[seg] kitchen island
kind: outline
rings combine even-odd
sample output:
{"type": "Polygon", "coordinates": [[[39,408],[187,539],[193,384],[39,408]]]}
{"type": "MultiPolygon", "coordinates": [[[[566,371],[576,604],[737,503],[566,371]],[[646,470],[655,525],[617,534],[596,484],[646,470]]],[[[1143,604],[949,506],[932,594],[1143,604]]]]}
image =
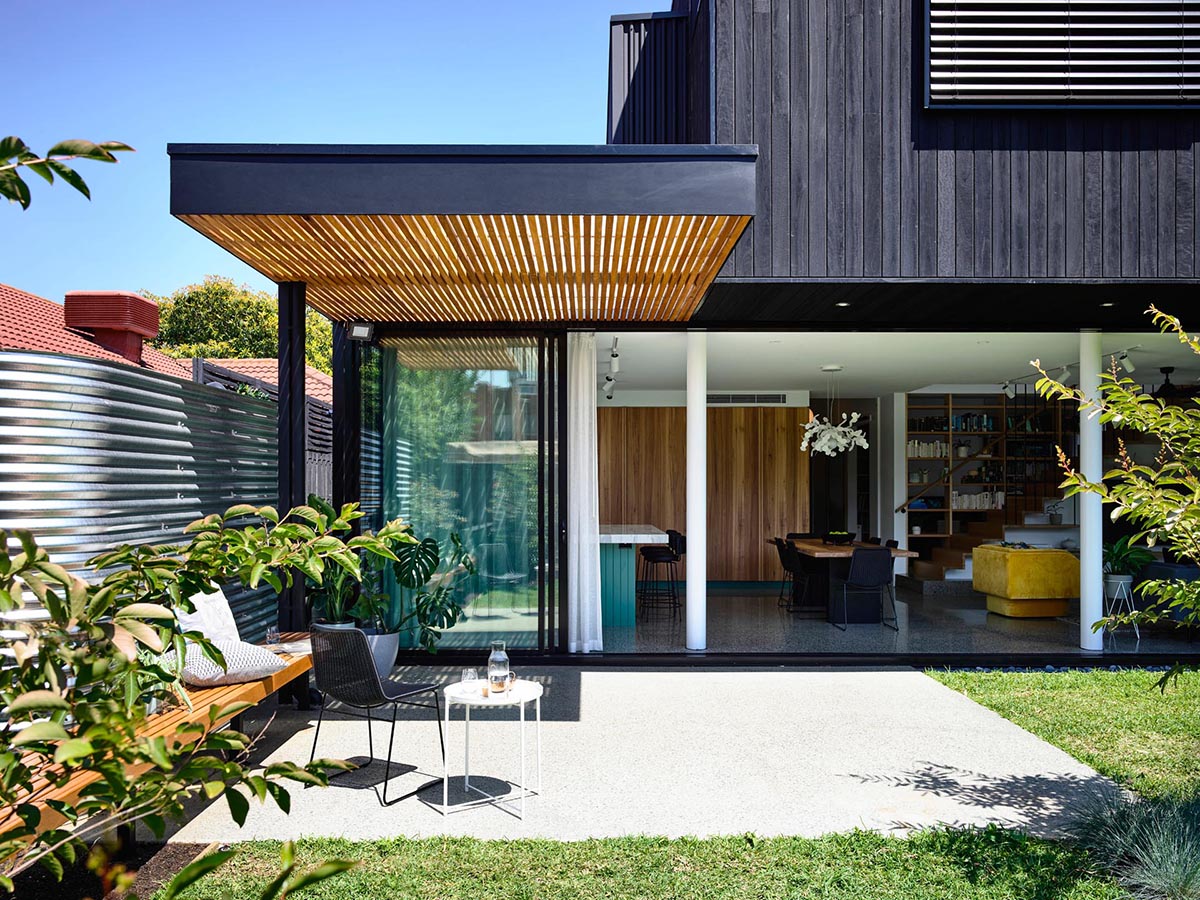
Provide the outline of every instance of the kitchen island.
{"type": "Polygon", "coordinates": [[[636,545],[668,543],[668,537],[665,531],[648,524],[608,524],[599,527],[602,615],[602,623],[605,628],[634,628],[636,623],[636,545]]]}

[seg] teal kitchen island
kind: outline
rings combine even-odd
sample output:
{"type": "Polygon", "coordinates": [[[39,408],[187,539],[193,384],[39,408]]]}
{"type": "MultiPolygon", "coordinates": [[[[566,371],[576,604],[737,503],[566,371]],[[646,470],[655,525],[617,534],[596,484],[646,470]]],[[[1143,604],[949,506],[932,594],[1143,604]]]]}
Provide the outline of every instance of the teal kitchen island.
{"type": "Polygon", "coordinates": [[[636,624],[636,582],[637,560],[636,545],[669,543],[666,532],[653,526],[644,524],[601,524],[599,533],[601,578],[602,624],[604,628],[634,628],[636,624]]]}

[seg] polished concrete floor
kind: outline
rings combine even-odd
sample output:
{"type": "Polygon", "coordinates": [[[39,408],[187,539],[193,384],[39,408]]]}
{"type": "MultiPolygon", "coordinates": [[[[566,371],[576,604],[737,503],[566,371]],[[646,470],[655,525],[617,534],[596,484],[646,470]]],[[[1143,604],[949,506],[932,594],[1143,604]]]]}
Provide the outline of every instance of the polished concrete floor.
{"type": "MultiPolygon", "coordinates": [[[[233,824],[224,798],[197,804],[173,840],[196,843],[320,836],[367,838],[452,834],[491,838],[545,837],[570,840],[618,835],[816,835],[862,828],[897,834],[942,823],[964,825],[1004,824],[1051,836],[1094,795],[1115,790],[1112,783],[1062,751],[919,672],[911,670],[698,669],[661,671],[559,666],[520,669],[521,677],[541,683],[542,791],[527,801],[525,821],[516,818],[520,744],[515,709],[478,710],[471,715],[471,785],[504,797],[503,805],[470,807],[480,797],[464,793],[465,743],[463,710],[456,706],[447,737],[450,815],[443,816],[442,758],[433,712],[416,708],[401,711],[394,749],[392,795],[419,789],[418,795],[384,809],[374,794],[385,771],[381,761],[337,777],[326,789],[291,787],[291,815],[254,801],[244,828],[233,824]]],[[[308,760],[317,713],[264,706],[256,707],[249,731],[267,730],[252,755],[255,763],[308,760]]],[[[331,703],[321,727],[317,755],[366,762],[368,723],[331,703]]],[[[456,667],[419,667],[394,671],[395,681],[447,683],[460,677],[456,667]]],[[[534,780],[535,730],[526,724],[527,775],[534,780]]],[[[373,723],[376,753],[387,747],[390,721],[373,723]]]]}
{"type": "MultiPolygon", "coordinates": [[[[1077,609],[1066,617],[1049,619],[1015,619],[986,612],[983,595],[965,598],[928,598],[902,591],[897,592],[898,632],[880,625],[851,625],[843,632],[821,619],[803,618],[778,606],[778,586],[710,587],[707,608],[708,652],[735,652],[894,654],[898,653],[1061,654],[1078,652],[1079,630],[1077,609]]],[[[635,628],[605,629],[604,650],[615,653],[677,653],[685,651],[685,612],[674,615],[657,610],[635,628]]],[[[1200,641],[1192,643],[1174,636],[1143,633],[1139,642],[1130,629],[1106,636],[1106,653],[1200,653],[1200,641]]]]}

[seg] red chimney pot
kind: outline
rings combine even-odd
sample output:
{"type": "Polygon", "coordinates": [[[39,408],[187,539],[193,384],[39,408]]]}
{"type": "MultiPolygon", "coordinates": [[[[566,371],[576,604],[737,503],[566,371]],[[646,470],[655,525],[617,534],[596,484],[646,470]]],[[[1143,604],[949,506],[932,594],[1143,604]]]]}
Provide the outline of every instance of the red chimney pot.
{"type": "Polygon", "coordinates": [[[67,327],[91,333],[96,343],[134,363],[141,363],[143,340],[155,337],[159,329],[159,311],[156,303],[135,293],[119,291],[71,291],[66,293],[64,305],[65,323],[67,327]]]}

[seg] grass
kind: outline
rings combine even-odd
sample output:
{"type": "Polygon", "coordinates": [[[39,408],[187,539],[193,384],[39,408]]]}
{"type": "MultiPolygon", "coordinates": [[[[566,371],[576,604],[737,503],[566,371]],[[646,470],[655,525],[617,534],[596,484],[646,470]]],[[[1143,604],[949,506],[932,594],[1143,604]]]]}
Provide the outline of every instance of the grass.
{"type": "MultiPolygon", "coordinates": [[[[745,837],[692,840],[626,838],[567,843],[536,840],[484,841],[469,838],[397,839],[364,842],[320,838],[298,842],[298,859],[308,865],[331,857],[361,860],[356,869],[304,891],[305,900],[363,900],[367,898],[562,900],[701,898],[820,900],[890,898],[956,900],[1015,898],[1033,900],[1099,900],[1123,896],[1111,879],[1090,873],[1083,853],[1068,846],[993,828],[979,830],[926,832],[904,840],[860,832],[817,839],[788,838],[756,839],[745,837]]],[[[270,841],[241,844],[239,856],[184,895],[191,900],[210,897],[253,898],[278,867],[279,845],[270,841]]]]}
{"type": "Polygon", "coordinates": [[[1186,673],[1163,693],[1154,686],[1161,675],[1149,672],[1100,670],[1047,673],[961,672],[929,671],[933,677],[1051,743],[1147,799],[1200,796],[1200,673],[1186,673]]]}

